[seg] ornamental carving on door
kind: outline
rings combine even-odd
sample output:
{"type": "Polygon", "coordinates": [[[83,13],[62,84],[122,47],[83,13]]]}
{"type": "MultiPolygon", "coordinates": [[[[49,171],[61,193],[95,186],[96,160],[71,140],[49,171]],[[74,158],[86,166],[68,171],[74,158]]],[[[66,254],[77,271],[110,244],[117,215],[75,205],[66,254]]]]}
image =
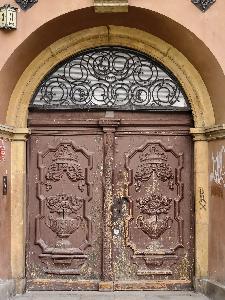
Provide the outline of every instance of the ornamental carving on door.
{"type": "Polygon", "coordinates": [[[160,142],[151,142],[149,141],[140,147],[132,150],[130,153],[125,154],[126,160],[125,166],[128,172],[128,194],[133,196],[128,197],[129,205],[129,213],[125,222],[126,240],[126,245],[132,249],[134,262],[139,266],[138,275],[168,274],[172,274],[170,264],[174,264],[177,259],[176,250],[183,247],[183,219],[180,214],[180,204],[183,198],[183,188],[184,186],[182,181],[183,153],[177,153],[171,148],[167,148],[160,142]]]}
{"type": "Polygon", "coordinates": [[[149,194],[149,196],[137,199],[138,207],[140,211],[142,214],[138,216],[136,220],[137,226],[153,240],[159,238],[166,230],[170,228],[170,227],[169,223],[174,221],[169,217],[167,215],[165,218],[161,219],[157,218],[161,214],[167,214],[169,210],[171,207],[172,198],[169,198],[165,196],[163,196],[159,194],[149,194]],[[150,216],[154,216],[156,220],[152,220],[148,217],[144,217],[144,214],[150,216]]]}
{"type": "Polygon", "coordinates": [[[79,274],[82,266],[87,258],[85,254],[85,249],[91,246],[91,220],[87,217],[85,209],[86,202],[92,200],[92,186],[89,173],[92,168],[92,154],[85,149],[76,145],[71,141],[63,141],[54,148],[50,146],[45,152],[38,152],[39,181],[37,185],[37,197],[40,203],[39,208],[39,213],[36,217],[36,232],[35,243],[39,245],[41,249],[41,253],[39,257],[45,267],[45,272],[52,274],[79,274]],[[71,239],[73,234],[77,235],[77,239],[71,239]],[[52,240],[48,237],[53,235],[52,240]]]}
{"type": "Polygon", "coordinates": [[[52,182],[56,182],[61,180],[64,175],[65,175],[73,182],[78,182],[78,187],[82,192],[83,190],[83,185],[85,185],[84,180],[84,174],[82,169],[78,161],[78,157],[77,156],[68,146],[68,145],[63,144],[58,147],[58,148],[53,158],[51,163],[48,168],[47,173],[45,176],[46,180],[46,190],[48,190],[52,188],[52,182]]]}
{"type": "Polygon", "coordinates": [[[168,181],[169,188],[173,190],[174,186],[174,177],[171,166],[167,163],[168,157],[167,159],[167,155],[163,152],[160,152],[157,147],[153,145],[150,150],[149,152],[144,153],[139,156],[140,162],[137,169],[134,177],[135,181],[136,192],[137,190],[138,192],[141,188],[142,182],[147,181],[150,179],[154,171],[154,173],[159,179],[160,180],[164,182],[168,181]]]}

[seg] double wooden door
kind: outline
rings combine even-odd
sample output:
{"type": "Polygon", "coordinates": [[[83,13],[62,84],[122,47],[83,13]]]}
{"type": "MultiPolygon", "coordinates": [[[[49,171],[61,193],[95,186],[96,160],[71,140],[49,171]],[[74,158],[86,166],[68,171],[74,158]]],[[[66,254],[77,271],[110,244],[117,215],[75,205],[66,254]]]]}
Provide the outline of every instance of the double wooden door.
{"type": "Polygon", "coordinates": [[[28,143],[28,179],[26,271],[28,289],[71,290],[117,290],[188,289],[192,287],[194,245],[193,240],[194,231],[193,224],[193,194],[192,145],[189,129],[191,125],[191,117],[185,113],[165,114],[161,113],[83,112],[63,112],[40,113],[30,113],[29,124],[32,133],[28,143]]]}

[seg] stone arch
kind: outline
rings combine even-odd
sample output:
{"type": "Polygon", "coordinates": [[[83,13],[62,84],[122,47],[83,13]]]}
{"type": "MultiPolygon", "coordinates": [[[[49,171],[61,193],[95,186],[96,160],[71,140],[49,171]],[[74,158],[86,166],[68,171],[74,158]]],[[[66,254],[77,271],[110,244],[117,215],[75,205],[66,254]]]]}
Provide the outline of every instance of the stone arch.
{"type": "MultiPolygon", "coordinates": [[[[144,53],[151,56],[167,67],[176,76],[183,88],[190,102],[191,107],[196,128],[202,129],[213,126],[215,123],[214,113],[209,94],[205,85],[199,73],[186,57],[171,45],[149,33],[137,29],[119,26],[110,25],[108,26],[100,26],[82,30],[64,37],[53,43],[40,53],[29,65],[22,74],[15,87],[11,96],[7,112],[6,120],[6,124],[12,126],[15,130],[15,136],[12,145],[12,181],[11,194],[12,200],[11,219],[11,243],[12,247],[11,256],[11,260],[12,276],[18,280],[18,286],[17,291],[21,290],[19,284],[23,285],[25,261],[24,248],[25,241],[24,230],[25,217],[24,216],[24,208],[26,196],[25,181],[26,168],[25,157],[25,140],[24,136],[27,131],[27,124],[28,108],[32,95],[45,75],[56,65],[74,54],[83,50],[95,47],[109,45],[124,46],[144,53]]],[[[200,141],[195,142],[195,190],[196,212],[196,235],[197,239],[196,248],[196,278],[207,276],[208,264],[207,239],[205,234],[208,229],[206,220],[208,211],[202,213],[199,208],[199,187],[204,188],[206,201],[208,198],[208,160],[207,156],[208,152],[208,145],[207,141],[200,141]],[[205,164],[200,164],[204,158],[206,160],[205,164]],[[198,164],[197,157],[201,158],[198,164]],[[203,248],[205,252],[202,256],[203,248]]]]}
{"type": "Polygon", "coordinates": [[[108,26],[103,26],[82,30],[65,37],[52,44],[40,53],[30,64],[25,70],[16,85],[11,96],[7,112],[6,123],[17,128],[26,127],[28,108],[33,93],[39,84],[41,80],[55,65],[72,55],[82,50],[95,47],[107,45],[114,45],[125,46],[142,52],[153,57],[168,68],[177,78],[181,84],[190,102],[195,123],[195,127],[209,127],[215,124],[214,112],[207,89],[201,77],[198,72],[191,63],[187,60],[183,54],[167,43],[149,33],[137,29],[110,25],[108,26]]]}

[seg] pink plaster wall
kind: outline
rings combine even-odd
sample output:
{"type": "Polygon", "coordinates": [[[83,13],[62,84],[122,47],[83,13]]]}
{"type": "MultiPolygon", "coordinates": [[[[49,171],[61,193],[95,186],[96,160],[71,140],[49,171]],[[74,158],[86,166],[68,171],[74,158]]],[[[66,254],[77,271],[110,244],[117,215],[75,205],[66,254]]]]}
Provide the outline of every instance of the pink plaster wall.
{"type": "Polygon", "coordinates": [[[209,188],[210,196],[209,210],[210,214],[209,215],[209,274],[210,278],[219,282],[225,285],[225,140],[219,140],[210,142],[209,147],[209,188]]]}
{"type": "MultiPolygon", "coordinates": [[[[80,9],[91,6],[93,4],[93,0],[64,0],[60,1],[52,0],[40,0],[30,9],[26,11],[21,10],[17,4],[12,0],[7,1],[7,3],[15,7],[19,8],[18,13],[18,29],[12,32],[0,31],[1,54],[0,57],[0,70],[8,58],[13,52],[31,33],[44,24],[52,19],[71,11],[80,9]]],[[[6,2],[5,0],[0,0],[0,5],[4,5],[6,2]]]]}
{"type": "Polygon", "coordinates": [[[10,142],[6,140],[0,139],[0,152],[3,147],[5,148],[5,156],[3,161],[1,154],[0,156],[0,278],[4,279],[9,278],[11,273],[10,266],[11,266],[10,259],[10,236],[11,228],[10,224],[11,222],[10,217],[11,213],[10,196],[10,167],[11,169],[10,162],[10,142]],[[3,175],[8,176],[8,195],[3,195],[3,175]]]}
{"type": "Polygon", "coordinates": [[[192,4],[191,1],[183,0],[156,0],[130,0],[129,4],[133,6],[137,6],[146,9],[152,10],[160,13],[166,16],[179,23],[188,29],[195,34],[198,38],[204,42],[217,59],[225,74],[225,59],[224,55],[225,35],[223,32],[225,32],[225,20],[224,16],[225,8],[225,1],[217,1],[207,12],[203,13],[192,4]]]}
{"type": "MultiPolygon", "coordinates": [[[[202,40],[215,56],[225,72],[224,46],[225,44],[225,36],[223,33],[225,30],[225,20],[224,16],[225,6],[225,1],[218,1],[205,13],[203,13],[194,6],[191,1],[183,0],[130,0],[129,3],[130,6],[138,7],[154,11],[164,15],[181,24],[192,32],[201,40],[202,40]]],[[[29,10],[25,12],[19,9],[18,14],[18,30],[11,32],[0,31],[1,52],[0,63],[0,69],[8,58],[18,46],[34,31],[39,27],[52,19],[71,11],[93,6],[93,0],[75,0],[71,1],[65,0],[58,1],[48,0],[38,0],[40,1],[29,10]]],[[[6,2],[18,7],[14,0],[10,0],[6,2]]],[[[5,4],[6,0],[0,0],[0,5],[5,4]]]]}
{"type": "MultiPolygon", "coordinates": [[[[224,100],[225,78],[224,74],[225,66],[224,54],[223,56],[225,41],[225,20],[224,16],[225,6],[225,1],[218,1],[204,14],[192,4],[191,1],[183,0],[129,0],[130,8],[128,14],[94,14],[93,0],[62,0],[58,1],[48,0],[40,0],[33,7],[25,12],[20,9],[18,11],[18,29],[14,31],[6,31],[0,30],[0,102],[1,106],[0,113],[0,123],[5,123],[5,118],[9,99],[15,85],[23,71],[36,55],[51,43],[63,36],[84,28],[110,24],[139,28],[149,32],[161,38],[170,43],[183,53],[199,71],[203,78],[209,91],[213,104],[217,123],[221,123],[225,122],[225,107],[224,100]],[[223,105],[224,111],[220,106],[217,110],[217,105],[223,105]],[[42,30],[41,36],[37,34],[42,30]],[[47,31],[52,29],[52,33],[47,31]],[[70,17],[70,22],[67,22],[70,17]]],[[[10,0],[6,2],[18,7],[14,0],[10,0]]],[[[5,3],[5,0],[0,0],[0,5],[5,3]]]]}

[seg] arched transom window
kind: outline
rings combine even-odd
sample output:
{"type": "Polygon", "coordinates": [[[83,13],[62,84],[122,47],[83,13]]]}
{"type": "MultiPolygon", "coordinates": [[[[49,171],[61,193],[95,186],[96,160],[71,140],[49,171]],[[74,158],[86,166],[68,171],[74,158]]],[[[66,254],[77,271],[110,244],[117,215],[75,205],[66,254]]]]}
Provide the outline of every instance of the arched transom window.
{"type": "Polygon", "coordinates": [[[175,76],[166,68],[154,59],[139,52],[126,48],[113,46],[92,49],[78,54],[68,59],[59,65],[45,77],[39,86],[30,104],[30,108],[45,109],[84,109],[89,110],[93,109],[114,110],[190,110],[189,104],[182,88],[175,76]]]}

